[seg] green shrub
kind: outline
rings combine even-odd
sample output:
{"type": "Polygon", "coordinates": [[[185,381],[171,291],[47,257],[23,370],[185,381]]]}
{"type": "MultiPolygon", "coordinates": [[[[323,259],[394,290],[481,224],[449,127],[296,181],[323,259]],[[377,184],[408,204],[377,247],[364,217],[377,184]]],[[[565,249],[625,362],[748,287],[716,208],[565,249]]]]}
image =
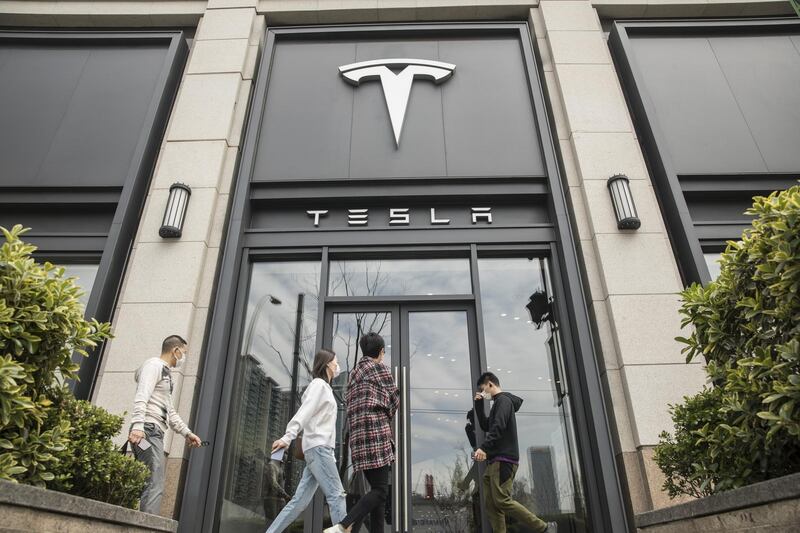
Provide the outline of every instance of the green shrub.
{"type": "Polygon", "coordinates": [[[37,249],[19,238],[26,231],[19,225],[10,230],[0,228],[6,241],[0,247],[0,479],[53,488],[133,507],[142,487],[143,466],[116,452],[109,438],[120,429],[122,419],[110,415],[103,410],[75,400],[66,388],[66,380],[77,379],[78,364],[72,362],[73,352],[84,356],[110,336],[110,324],[84,319],[84,309],[79,299],[82,294],[74,279],[64,277],[64,269],[48,263],[39,264],[30,255],[37,249]],[[84,461],[88,454],[92,454],[90,464],[84,461]]]}
{"type": "Polygon", "coordinates": [[[685,399],[685,405],[672,406],[675,436],[663,433],[654,458],[667,477],[664,488],[673,496],[680,494],[705,495],[800,471],[800,296],[800,186],[788,190],[757,198],[748,213],[756,216],[751,228],[745,231],[741,241],[729,243],[720,260],[721,272],[718,278],[705,287],[695,284],[682,292],[684,324],[693,326],[691,337],[677,339],[684,344],[687,363],[702,356],[712,388],[685,399]]]}
{"type": "Polygon", "coordinates": [[[124,417],[110,414],[105,410],[84,401],[75,400],[72,396],[67,396],[60,405],[56,417],[57,421],[70,420],[72,425],[69,434],[69,439],[63,451],[56,454],[60,462],[53,468],[54,480],[48,484],[48,488],[131,508],[136,508],[142,490],[149,476],[149,471],[143,463],[135,461],[119,453],[111,439],[120,432],[124,417]]]}

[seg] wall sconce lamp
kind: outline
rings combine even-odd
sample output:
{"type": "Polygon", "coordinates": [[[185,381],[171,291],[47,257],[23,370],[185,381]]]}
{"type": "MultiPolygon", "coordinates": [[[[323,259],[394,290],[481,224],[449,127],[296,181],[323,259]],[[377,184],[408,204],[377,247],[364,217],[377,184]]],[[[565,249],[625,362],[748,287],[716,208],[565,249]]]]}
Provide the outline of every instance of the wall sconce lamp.
{"type": "Polygon", "coordinates": [[[617,221],[618,229],[630,229],[635,230],[639,228],[641,224],[631,193],[629,183],[629,178],[622,174],[617,174],[608,179],[607,185],[610,193],[617,221]]]}
{"type": "Polygon", "coordinates": [[[177,182],[170,186],[170,191],[164,216],[159,232],[160,237],[165,238],[179,238],[181,237],[191,190],[187,185],[177,182]]]}

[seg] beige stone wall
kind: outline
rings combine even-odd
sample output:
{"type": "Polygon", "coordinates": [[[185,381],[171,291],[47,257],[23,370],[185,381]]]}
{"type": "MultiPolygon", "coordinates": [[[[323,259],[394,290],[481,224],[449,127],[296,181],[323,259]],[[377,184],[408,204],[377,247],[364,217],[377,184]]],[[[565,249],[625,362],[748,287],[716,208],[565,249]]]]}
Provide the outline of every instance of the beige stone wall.
{"type": "MultiPolygon", "coordinates": [[[[526,20],[530,9],[539,5],[539,0],[256,0],[257,13],[266,15],[271,24],[311,24],[383,22],[482,20],[526,20]]],[[[254,2],[250,0],[56,0],[0,0],[0,25],[50,27],[146,27],[195,26],[208,6],[214,8],[232,8],[253,7],[254,2]]],[[[792,7],[784,0],[593,0],[592,4],[604,18],[625,17],[703,17],[792,15],[792,7]]]]}
{"type": "MultiPolygon", "coordinates": [[[[202,16],[169,123],[121,294],[115,325],[116,336],[105,353],[101,379],[94,401],[115,411],[129,409],[134,389],[132,373],[144,359],[158,354],[161,339],[172,333],[185,335],[191,346],[191,359],[178,375],[174,398],[181,416],[191,423],[192,404],[201,384],[198,371],[224,227],[244,118],[248,104],[260,39],[264,32],[264,17],[256,13],[255,2],[211,0],[202,16]],[[179,180],[193,188],[184,233],[180,240],[166,241],[157,236],[171,184],[179,180]]],[[[164,445],[169,454],[166,490],[161,514],[171,517],[181,490],[180,482],[188,451],[183,440],[170,432],[164,445]]]]}
{"type": "Polygon", "coordinates": [[[596,10],[587,0],[543,0],[531,13],[531,26],[544,62],[545,78],[555,120],[559,147],[564,164],[570,200],[591,298],[591,310],[595,318],[603,357],[601,371],[616,422],[619,459],[628,482],[634,511],[639,512],[662,503],[660,483],[649,459],[649,447],[657,443],[659,432],[671,426],[666,406],[699,389],[705,380],[700,365],[686,365],[674,337],[680,334],[677,293],[682,286],[667,234],[596,10]],[[643,226],[637,231],[618,231],[606,183],[608,178],[617,173],[627,174],[643,226]]]}
{"type": "Polygon", "coordinates": [[[52,1],[30,0],[1,0],[0,5],[0,25],[15,26],[33,26],[46,28],[139,27],[159,26],[164,27],[195,26],[205,10],[207,0],[182,0],[160,1],[147,0],[107,1],[82,1],[68,0],[52,1]]]}

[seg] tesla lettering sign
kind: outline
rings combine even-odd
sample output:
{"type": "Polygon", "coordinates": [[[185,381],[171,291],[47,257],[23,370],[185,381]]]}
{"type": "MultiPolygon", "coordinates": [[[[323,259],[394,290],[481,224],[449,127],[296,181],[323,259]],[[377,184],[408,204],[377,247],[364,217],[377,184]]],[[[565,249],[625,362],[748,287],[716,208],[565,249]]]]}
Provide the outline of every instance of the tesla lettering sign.
{"type": "Polygon", "coordinates": [[[340,66],[339,70],[344,80],[357,87],[362,81],[380,80],[382,87],[397,147],[399,148],[399,143],[411,89],[414,79],[423,79],[430,80],[437,84],[441,84],[451,77],[456,67],[454,64],[418,59],[383,59],[361,62],[340,66]],[[391,69],[403,69],[396,75],[391,69]]]}
{"type": "MultiPolygon", "coordinates": [[[[411,222],[411,213],[409,208],[388,208],[389,226],[409,226],[411,222]]],[[[369,209],[347,209],[347,222],[348,226],[367,226],[369,221],[369,209]]],[[[470,207],[471,223],[474,225],[481,223],[492,224],[493,220],[491,207],[470,207]]],[[[436,214],[436,208],[430,208],[428,220],[431,226],[442,226],[449,225],[452,220],[448,219],[436,214]]],[[[314,227],[320,227],[323,218],[327,217],[329,210],[307,210],[306,213],[313,221],[314,227]]]]}

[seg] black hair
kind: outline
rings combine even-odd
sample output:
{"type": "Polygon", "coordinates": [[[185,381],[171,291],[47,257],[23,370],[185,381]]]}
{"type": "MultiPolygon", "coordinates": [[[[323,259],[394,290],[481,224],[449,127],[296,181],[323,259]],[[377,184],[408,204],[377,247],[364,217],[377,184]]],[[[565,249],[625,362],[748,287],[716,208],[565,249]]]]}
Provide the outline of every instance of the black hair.
{"type": "Polygon", "coordinates": [[[477,385],[479,388],[483,385],[490,383],[492,383],[496,386],[500,387],[500,382],[498,377],[494,373],[488,372],[484,372],[477,381],[477,385]]]}
{"type": "Polygon", "coordinates": [[[385,345],[384,339],[378,334],[374,332],[369,332],[361,337],[359,343],[363,354],[372,358],[377,358],[382,350],[384,349],[385,345]]]}
{"type": "Polygon", "coordinates": [[[188,344],[187,341],[178,335],[171,335],[166,337],[162,343],[162,353],[166,353],[171,352],[174,348],[182,347],[188,344]]]}
{"type": "Polygon", "coordinates": [[[312,376],[315,378],[320,378],[329,383],[329,380],[326,367],[335,357],[335,353],[329,350],[321,349],[316,353],[312,368],[312,376]]]}

